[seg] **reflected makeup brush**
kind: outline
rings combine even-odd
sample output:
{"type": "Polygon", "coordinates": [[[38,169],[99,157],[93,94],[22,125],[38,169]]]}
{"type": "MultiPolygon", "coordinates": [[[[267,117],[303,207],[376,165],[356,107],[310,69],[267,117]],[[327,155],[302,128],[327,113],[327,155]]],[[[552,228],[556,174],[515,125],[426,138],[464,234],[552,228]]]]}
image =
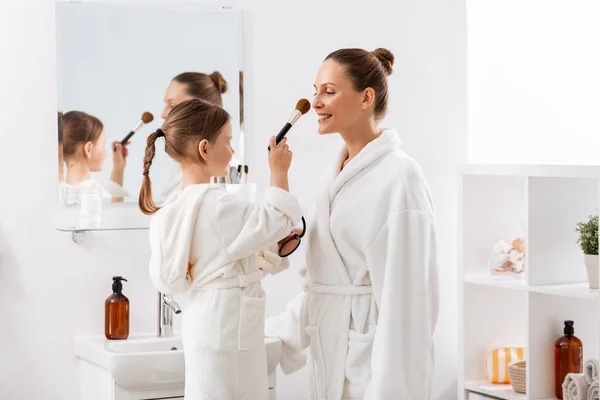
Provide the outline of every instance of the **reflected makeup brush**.
{"type": "MultiPolygon", "coordinates": [[[[281,130],[276,137],[276,142],[278,145],[285,136],[301,116],[305,114],[309,111],[311,106],[309,100],[303,98],[298,101],[296,105],[296,108],[289,119],[281,130]]],[[[268,148],[270,151],[270,146],[268,148]]]]}
{"type": "Polygon", "coordinates": [[[138,123],[125,137],[120,143],[124,146],[135,133],[144,125],[149,123],[153,121],[153,115],[149,112],[144,112],[141,118],[141,119],[138,123]]]}

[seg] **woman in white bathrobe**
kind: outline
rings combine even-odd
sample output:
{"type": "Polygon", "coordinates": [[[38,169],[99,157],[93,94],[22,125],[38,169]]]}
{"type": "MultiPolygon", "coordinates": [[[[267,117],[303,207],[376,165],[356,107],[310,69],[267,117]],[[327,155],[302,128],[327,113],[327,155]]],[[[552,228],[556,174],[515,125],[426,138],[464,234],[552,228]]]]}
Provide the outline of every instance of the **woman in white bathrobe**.
{"type": "Polygon", "coordinates": [[[283,340],[282,369],[287,375],[302,367],[307,361],[310,368],[311,399],[430,400],[433,371],[433,336],[438,314],[438,275],[433,207],[428,186],[417,163],[400,149],[398,134],[392,129],[380,128],[378,123],[386,111],[388,99],[387,77],[392,71],[394,56],[387,50],[342,49],[330,54],[320,67],[316,80],[313,107],[319,116],[319,134],[339,133],[345,143],[331,170],[325,172],[323,186],[307,222],[306,260],[307,274],[306,290],[289,303],[286,312],[267,319],[266,334],[283,340]]]}
{"type": "Polygon", "coordinates": [[[279,241],[285,238],[302,216],[298,202],[288,191],[288,172],[292,155],[284,140],[277,146],[272,137],[268,159],[271,171],[271,187],[266,190],[264,206],[257,206],[229,193],[222,186],[209,184],[210,177],[219,175],[227,169],[233,153],[230,143],[232,133],[229,115],[220,107],[199,99],[183,101],[172,109],[162,127],[148,137],[144,165],[144,176],[139,202],[140,209],[147,214],[154,214],[150,228],[150,277],[157,290],[169,294],[190,292],[188,305],[183,314],[182,334],[185,362],[185,399],[267,400],[268,396],[267,368],[264,335],[264,294],[259,280],[266,274],[278,272],[286,266],[276,255],[279,241]],[[181,164],[183,175],[183,190],[170,196],[160,208],[153,203],[149,171],[155,152],[155,141],[163,137],[167,154],[181,164]]]}

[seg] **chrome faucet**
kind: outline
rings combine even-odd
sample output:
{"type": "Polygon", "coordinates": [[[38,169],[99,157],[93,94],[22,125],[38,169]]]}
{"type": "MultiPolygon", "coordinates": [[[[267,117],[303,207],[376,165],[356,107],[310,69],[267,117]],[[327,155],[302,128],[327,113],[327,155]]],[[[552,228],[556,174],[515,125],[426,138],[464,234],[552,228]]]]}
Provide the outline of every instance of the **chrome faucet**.
{"type": "Polygon", "coordinates": [[[163,293],[159,291],[159,302],[158,306],[159,310],[158,321],[158,337],[169,337],[173,335],[173,312],[178,315],[182,311],[178,303],[173,300],[171,296],[163,293]]]}

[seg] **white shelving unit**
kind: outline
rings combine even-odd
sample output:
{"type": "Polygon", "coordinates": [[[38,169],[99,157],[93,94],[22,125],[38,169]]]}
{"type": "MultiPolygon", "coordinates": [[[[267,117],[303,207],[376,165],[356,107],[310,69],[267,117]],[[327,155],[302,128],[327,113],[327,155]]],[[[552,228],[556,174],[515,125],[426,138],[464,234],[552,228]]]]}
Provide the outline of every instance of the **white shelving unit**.
{"type": "Polygon", "coordinates": [[[600,207],[600,166],[542,165],[499,165],[469,164],[462,167],[459,182],[460,208],[458,224],[459,228],[459,356],[458,399],[481,398],[481,395],[499,399],[516,400],[541,400],[554,399],[554,342],[563,335],[564,320],[574,320],[575,334],[583,343],[584,361],[592,357],[599,358],[600,340],[600,296],[598,290],[589,289],[583,256],[577,243],[576,223],[597,212],[600,207]],[[488,353],[496,347],[524,347],[527,361],[527,394],[515,393],[510,385],[490,384],[485,375],[484,361],[488,353]],[[510,241],[520,236],[525,238],[526,264],[521,279],[491,277],[489,263],[494,243],[502,239],[510,241]]]}

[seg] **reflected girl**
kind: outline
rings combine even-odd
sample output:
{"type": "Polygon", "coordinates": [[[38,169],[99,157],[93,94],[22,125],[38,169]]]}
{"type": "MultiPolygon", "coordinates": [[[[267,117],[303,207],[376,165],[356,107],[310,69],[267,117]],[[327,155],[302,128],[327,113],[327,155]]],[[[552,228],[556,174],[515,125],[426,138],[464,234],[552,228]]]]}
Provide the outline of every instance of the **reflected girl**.
{"type": "Polygon", "coordinates": [[[128,192],[123,188],[123,175],[126,164],[127,149],[117,141],[112,144],[111,148],[117,147],[113,154],[113,168],[110,181],[103,185],[90,177],[91,173],[101,171],[107,155],[105,140],[106,136],[102,122],[98,118],[81,111],[71,111],[64,114],[59,125],[59,142],[62,136],[62,156],[66,165],[66,174],[61,184],[61,189],[70,188],[78,188],[97,189],[103,197],[121,198],[129,196],[128,192]]]}
{"type": "Polygon", "coordinates": [[[63,125],[62,127],[63,120],[63,116],[62,112],[58,112],[57,118],[58,128],[58,170],[59,182],[62,182],[64,179],[64,168],[63,147],[63,125]]]}

